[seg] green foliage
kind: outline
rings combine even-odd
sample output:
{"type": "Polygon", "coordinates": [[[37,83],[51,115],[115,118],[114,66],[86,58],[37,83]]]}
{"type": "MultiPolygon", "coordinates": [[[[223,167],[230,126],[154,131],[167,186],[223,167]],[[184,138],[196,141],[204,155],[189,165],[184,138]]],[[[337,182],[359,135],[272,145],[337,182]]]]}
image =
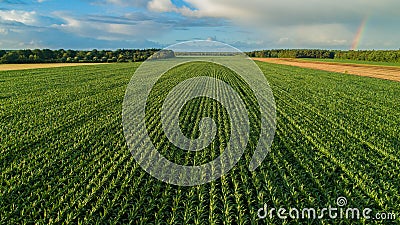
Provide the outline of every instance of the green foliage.
{"type": "Polygon", "coordinates": [[[364,61],[381,62],[400,62],[400,50],[372,50],[368,51],[362,50],[358,50],[360,51],[337,51],[335,55],[335,59],[356,60],[364,61]]]}
{"type": "Polygon", "coordinates": [[[62,49],[58,50],[42,49],[38,49],[32,50],[28,49],[26,50],[0,50],[0,63],[70,63],[74,63],[83,62],[87,63],[122,62],[135,62],[144,61],[153,54],[160,50],[156,49],[142,49],[144,50],[136,49],[119,49],[114,51],[106,50],[100,50],[95,49],[91,51],[84,51],[66,50],[62,49]]]}
{"type": "MultiPolygon", "coordinates": [[[[278,112],[277,131],[271,151],[261,166],[254,172],[248,171],[248,163],[251,158],[251,152],[246,152],[239,164],[222,178],[208,184],[192,187],[180,187],[166,184],[150,176],[137,165],[126,146],[121,123],[121,108],[127,83],[139,64],[119,64],[0,72],[0,152],[0,224],[68,224],[160,224],[240,224],[323,223],[328,224],[385,223],[385,221],[295,220],[266,219],[262,221],[257,218],[257,211],[265,203],[272,207],[298,208],[335,206],[336,197],[345,196],[348,200],[348,207],[368,207],[381,212],[400,212],[400,176],[399,172],[400,126],[400,83],[370,78],[263,63],[259,64],[274,92],[278,112]]],[[[184,109],[183,126],[189,125],[196,126],[197,117],[205,114],[196,112],[206,106],[212,107],[211,114],[223,119],[218,135],[223,139],[227,123],[225,112],[212,102],[206,102],[202,99],[196,99],[184,109]]],[[[220,149],[209,149],[207,155],[195,155],[194,159],[202,160],[215,157],[220,149]]],[[[227,77],[232,84],[240,82],[222,71],[214,76],[227,77]]],[[[212,66],[198,65],[206,71],[212,71],[212,66]]],[[[196,129],[187,128],[185,132],[195,135],[196,129]]],[[[161,127],[153,127],[151,131],[160,132],[161,127]]],[[[189,158],[180,159],[190,164],[189,158]]],[[[171,83],[165,82],[166,91],[171,83]]],[[[247,90],[241,84],[238,89],[247,90]]],[[[388,222],[400,223],[399,219],[388,222]]],[[[180,157],[176,154],[170,157],[180,157]]]]}
{"type": "MultiPolygon", "coordinates": [[[[230,138],[231,130],[230,123],[230,119],[226,110],[220,103],[215,100],[209,98],[201,97],[196,98],[188,102],[180,111],[180,127],[182,131],[187,137],[196,138],[200,135],[198,126],[201,119],[205,117],[212,118],[216,123],[218,130],[217,134],[212,143],[208,147],[201,151],[181,151],[171,144],[162,129],[156,127],[162,127],[161,118],[161,113],[162,105],[170,90],[180,83],[187,79],[200,76],[206,76],[215,78],[223,81],[230,85],[242,98],[249,110],[250,131],[250,135],[254,137],[259,137],[260,113],[256,102],[256,98],[247,83],[235,73],[221,65],[204,62],[193,62],[183,64],[170,70],[162,76],[154,86],[148,97],[146,106],[147,110],[146,115],[147,128],[151,131],[149,135],[159,152],[163,154],[169,160],[181,165],[200,165],[213,160],[223,152],[230,138]]],[[[255,146],[258,138],[251,140],[248,150],[250,152],[255,150],[250,146],[255,146]]]]}
{"type": "Polygon", "coordinates": [[[351,51],[331,50],[309,49],[281,49],[277,50],[265,50],[249,52],[247,53],[250,57],[271,58],[304,58],[327,59],[331,59],[354,60],[362,61],[383,62],[400,62],[400,50],[365,50],[351,51]]]}
{"type": "MultiPolygon", "coordinates": [[[[90,51],[81,51],[58,49],[60,50],[38,49],[31,50],[27,49],[25,50],[0,50],[0,63],[45,63],[84,62],[94,62],[98,63],[105,62],[139,62],[144,61],[155,53],[159,51],[159,49],[119,49],[114,51],[106,50],[100,50],[94,49],[90,51]]],[[[273,50],[265,50],[248,52],[247,54],[251,57],[282,58],[304,58],[327,59],[341,59],[380,62],[400,62],[400,50],[370,50],[348,51],[333,50],[311,49],[277,49],[273,50]]],[[[174,53],[171,51],[164,51],[159,53],[155,58],[167,58],[174,57],[174,53]]],[[[229,53],[218,53],[222,55],[226,55],[229,53]]],[[[181,55],[185,55],[185,53],[178,53],[181,55]]],[[[201,55],[205,53],[197,53],[201,55]]]]}
{"type": "Polygon", "coordinates": [[[317,49],[279,49],[275,50],[265,50],[249,52],[247,53],[250,57],[269,58],[334,58],[335,53],[334,51],[317,49]]]}

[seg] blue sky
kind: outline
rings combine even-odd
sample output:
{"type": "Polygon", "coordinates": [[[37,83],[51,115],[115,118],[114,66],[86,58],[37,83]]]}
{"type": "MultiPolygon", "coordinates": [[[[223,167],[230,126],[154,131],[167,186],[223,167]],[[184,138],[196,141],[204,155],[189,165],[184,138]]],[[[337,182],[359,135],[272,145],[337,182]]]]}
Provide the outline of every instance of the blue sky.
{"type": "Polygon", "coordinates": [[[55,49],[94,49],[141,48],[160,48],[186,40],[215,40],[230,44],[244,51],[259,49],[284,48],[304,48],[349,49],[363,20],[367,21],[358,45],[358,49],[400,49],[400,0],[337,0],[333,1],[319,0],[281,0],[277,1],[265,0],[162,0],[60,0],[0,0],[0,49],[50,48],[55,49]]]}

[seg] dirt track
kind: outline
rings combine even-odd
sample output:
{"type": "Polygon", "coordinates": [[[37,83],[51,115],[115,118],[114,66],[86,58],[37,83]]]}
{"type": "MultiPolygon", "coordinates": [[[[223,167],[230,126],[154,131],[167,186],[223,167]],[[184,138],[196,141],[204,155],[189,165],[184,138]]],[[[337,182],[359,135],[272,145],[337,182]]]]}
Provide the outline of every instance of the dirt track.
{"type": "Polygon", "coordinates": [[[333,63],[327,62],[308,62],[303,60],[283,58],[252,58],[255,60],[279,64],[295,66],[306,68],[328,71],[335,72],[364,76],[377,78],[396,81],[400,82],[400,67],[386,66],[367,65],[357,64],[333,63]]]}
{"type": "Polygon", "coordinates": [[[64,67],[70,66],[74,66],[93,65],[98,65],[103,63],[44,63],[42,64],[0,64],[0,71],[17,70],[31,69],[44,68],[64,67]]]}

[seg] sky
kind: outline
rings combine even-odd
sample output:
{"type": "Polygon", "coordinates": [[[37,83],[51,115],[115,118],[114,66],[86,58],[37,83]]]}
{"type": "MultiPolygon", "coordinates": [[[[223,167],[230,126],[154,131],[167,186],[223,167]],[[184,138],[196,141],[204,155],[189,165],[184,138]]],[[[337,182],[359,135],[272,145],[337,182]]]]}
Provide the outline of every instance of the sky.
{"type": "Polygon", "coordinates": [[[161,48],[184,41],[197,40],[214,40],[229,44],[243,51],[265,49],[302,48],[339,49],[400,49],[400,0],[394,0],[229,0],[89,0],[0,0],[0,49],[32,49],[36,48],[69,49],[161,48]]]}

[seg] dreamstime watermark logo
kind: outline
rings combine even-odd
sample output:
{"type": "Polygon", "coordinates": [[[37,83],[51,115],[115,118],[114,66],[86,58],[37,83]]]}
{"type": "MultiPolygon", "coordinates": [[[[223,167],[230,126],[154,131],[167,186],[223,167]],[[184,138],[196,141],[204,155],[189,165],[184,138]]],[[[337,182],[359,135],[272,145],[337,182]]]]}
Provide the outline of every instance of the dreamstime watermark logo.
{"type": "Polygon", "coordinates": [[[330,206],[327,208],[318,209],[320,208],[311,207],[299,209],[294,207],[289,209],[287,208],[268,208],[268,205],[266,204],[256,212],[259,219],[264,219],[268,217],[269,219],[278,218],[283,220],[288,219],[351,219],[384,220],[396,220],[396,213],[385,213],[381,212],[373,213],[373,209],[366,207],[361,208],[355,207],[346,207],[348,203],[346,197],[338,197],[336,201],[336,206],[330,206]]]}
{"type": "Polygon", "coordinates": [[[341,207],[347,205],[347,199],[344,197],[338,197],[336,202],[337,206],[341,207]]]}
{"type": "Polygon", "coordinates": [[[217,179],[234,167],[241,157],[248,143],[250,131],[248,111],[242,98],[228,83],[211,76],[203,76],[191,77],[178,84],[170,90],[162,105],[161,115],[162,129],[169,142],[182,151],[200,151],[207,147],[214,139],[217,131],[215,121],[209,117],[201,118],[199,125],[200,136],[195,139],[187,138],[180,129],[179,119],[182,108],[190,101],[199,97],[209,98],[221,104],[229,115],[230,123],[230,137],[224,150],[218,157],[211,161],[202,165],[190,166],[179,165],[169,160],[157,151],[157,143],[153,143],[149,135],[154,130],[148,130],[146,123],[148,97],[155,85],[164,74],[178,66],[193,62],[207,62],[216,64],[236,73],[250,88],[256,98],[260,113],[260,134],[257,145],[249,165],[249,170],[255,170],[262,162],[266,156],[272,143],[276,127],[276,111],[274,98],[270,87],[264,75],[255,63],[239,50],[223,43],[212,41],[191,41],[170,46],[152,56],[137,69],[127,88],[123,104],[123,110],[122,114],[124,133],[128,146],[135,159],[144,170],[154,177],[167,183],[183,186],[191,186],[203,184],[217,179]]]}

